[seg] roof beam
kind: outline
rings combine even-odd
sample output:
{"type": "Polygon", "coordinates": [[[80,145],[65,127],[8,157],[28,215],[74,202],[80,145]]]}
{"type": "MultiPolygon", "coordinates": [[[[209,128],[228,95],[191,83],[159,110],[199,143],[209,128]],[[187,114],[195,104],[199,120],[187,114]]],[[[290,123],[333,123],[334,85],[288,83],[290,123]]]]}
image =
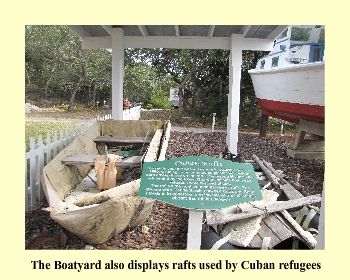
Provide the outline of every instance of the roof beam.
{"type": "Polygon", "coordinates": [[[168,37],[160,36],[143,37],[139,36],[125,36],[125,48],[162,48],[185,49],[229,49],[229,38],[214,38],[210,39],[206,37],[204,38],[196,38],[169,36],[168,37]]]}
{"type": "Polygon", "coordinates": [[[180,36],[180,29],[179,25],[175,25],[175,27],[176,37],[179,38],[180,36]]]}
{"type": "Polygon", "coordinates": [[[102,26],[111,36],[112,32],[112,28],[114,28],[110,25],[104,25],[102,26]]]}
{"type": "Polygon", "coordinates": [[[149,37],[150,35],[148,31],[146,26],[144,25],[138,25],[139,29],[141,32],[144,38],[145,37],[149,37]]]}
{"type": "Polygon", "coordinates": [[[112,37],[85,37],[83,38],[82,39],[82,48],[85,49],[111,49],[112,47],[112,37]]]}
{"type": "Polygon", "coordinates": [[[289,26],[287,25],[278,25],[267,37],[266,39],[269,39],[274,40],[289,26]]]}
{"type": "Polygon", "coordinates": [[[213,36],[215,28],[215,25],[211,25],[209,28],[208,37],[211,39],[213,36]]]}
{"type": "Polygon", "coordinates": [[[80,25],[67,25],[70,29],[80,37],[82,38],[90,36],[90,34],[83,29],[80,25]]]}
{"type": "MultiPolygon", "coordinates": [[[[143,37],[139,36],[125,36],[125,48],[166,48],[189,49],[230,49],[230,37],[222,38],[200,38],[192,39],[173,36],[170,37],[158,36],[143,37]]],[[[273,40],[248,38],[243,38],[243,36],[238,34],[234,34],[232,35],[234,42],[240,42],[243,50],[271,51],[273,47],[273,40]]],[[[86,37],[82,38],[83,44],[83,49],[107,49],[112,47],[112,37],[86,37]]]]}
{"type": "Polygon", "coordinates": [[[244,39],[247,33],[251,27],[251,25],[244,25],[242,28],[242,33],[244,39]]]}

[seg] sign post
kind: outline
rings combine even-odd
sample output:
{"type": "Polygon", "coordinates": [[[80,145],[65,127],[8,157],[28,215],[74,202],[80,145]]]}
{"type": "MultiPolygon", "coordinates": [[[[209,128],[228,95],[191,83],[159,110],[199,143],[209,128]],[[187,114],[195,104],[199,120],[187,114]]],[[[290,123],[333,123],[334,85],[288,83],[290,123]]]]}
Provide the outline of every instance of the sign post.
{"type": "Polygon", "coordinates": [[[151,198],[169,203],[179,207],[189,209],[188,245],[187,249],[200,249],[200,235],[202,223],[203,211],[209,210],[219,209],[232,206],[243,202],[261,200],[262,196],[254,170],[251,164],[240,163],[207,156],[186,156],[165,161],[145,162],[143,166],[139,195],[141,197],[151,198]]]}

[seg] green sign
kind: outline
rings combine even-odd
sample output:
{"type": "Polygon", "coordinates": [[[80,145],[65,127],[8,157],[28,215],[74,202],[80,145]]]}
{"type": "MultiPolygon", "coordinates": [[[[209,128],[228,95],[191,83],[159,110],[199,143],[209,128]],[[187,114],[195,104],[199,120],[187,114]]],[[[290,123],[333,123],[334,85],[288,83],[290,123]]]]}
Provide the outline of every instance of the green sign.
{"type": "Polygon", "coordinates": [[[240,163],[207,156],[186,156],[165,161],[145,162],[143,166],[139,196],[164,201],[183,208],[194,209],[218,209],[227,207],[244,202],[258,200],[262,200],[262,196],[254,170],[251,164],[240,163]]]}

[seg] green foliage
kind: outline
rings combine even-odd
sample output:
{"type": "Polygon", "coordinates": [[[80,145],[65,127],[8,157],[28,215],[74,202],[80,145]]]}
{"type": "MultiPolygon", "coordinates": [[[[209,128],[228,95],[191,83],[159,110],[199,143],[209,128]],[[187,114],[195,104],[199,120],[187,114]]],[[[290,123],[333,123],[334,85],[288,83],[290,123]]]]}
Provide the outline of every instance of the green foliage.
{"type": "Polygon", "coordinates": [[[151,103],[153,108],[162,109],[170,109],[169,98],[169,93],[164,91],[161,88],[157,88],[151,95],[150,102],[151,103]]]}
{"type": "MultiPolygon", "coordinates": [[[[229,87],[229,50],[197,50],[175,49],[125,49],[124,96],[131,102],[142,102],[149,108],[168,108],[169,92],[170,88],[178,87],[190,76],[184,87],[193,92],[193,104],[189,109],[189,114],[197,117],[204,122],[210,122],[212,113],[216,113],[218,120],[226,121],[227,115],[229,87]]],[[[26,26],[25,39],[25,50],[26,90],[33,96],[35,101],[41,102],[46,99],[56,98],[61,102],[68,102],[75,87],[79,86],[77,93],[72,98],[86,105],[105,100],[109,105],[111,98],[111,79],[112,55],[110,50],[82,50],[81,41],[67,26],[52,26],[34,25],[26,26]],[[79,79],[83,79],[82,84],[78,83],[79,79]],[[37,86],[40,90],[35,90],[37,86]]],[[[248,70],[254,68],[258,58],[262,57],[267,52],[244,51],[242,59],[240,117],[240,123],[252,126],[258,126],[261,114],[256,98],[248,70]]]]}
{"type": "MultiPolygon", "coordinates": [[[[274,132],[280,132],[281,128],[282,121],[278,119],[270,117],[269,116],[268,123],[268,131],[273,133],[274,132]]],[[[295,133],[297,130],[297,125],[289,122],[284,122],[283,128],[285,133],[295,133]]]]}
{"type": "Polygon", "coordinates": [[[80,38],[66,26],[48,25],[32,25],[25,28],[25,54],[26,86],[27,92],[36,92],[35,99],[40,101],[58,96],[65,101],[69,100],[74,89],[78,85],[80,85],[75,98],[86,103],[92,103],[98,95],[102,99],[108,100],[110,95],[110,89],[107,96],[101,89],[111,86],[111,61],[112,56],[110,50],[83,50],[80,38]],[[32,91],[34,87],[40,88],[41,90],[32,91]],[[82,84],[77,83],[82,77],[82,84]]]}
{"type": "Polygon", "coordinates": [[[170,108],[169,104],[169,92],[170,88],[178,85],[172,80],[170,75],[166,75],[164,76],[157,74],[152,66],[146,63],[142,62],[132,62],[130,58],[126,60],[131,62],[127,65],[125,66],[124,79],[124,97],[128,98],[130,102],[141,102],[145,104],[149,108],[170,108]]]}
{"type": "MultiPolygon", "coordinates": [[[[193,91],[193,105],[190,107],[189,114],[199,118],[203,123],[211,121],[212,113],[216,113],[217,119],[223,122],[227,120],[227,115],[229,87],[229,50],[197,50],[175,49],[133,49],[127,51],[128,61],[142,61],[151,66],[157,78],[164,77],[171,78],[174,84],[166,88],[162,87],[164,91],[168,92],[171,87],[178,87],[189,73],[193,74],[185,86],[189,90],[193,91]]],[[[268,52],[262,52],[244,51],[242,59],[241,90],[240,115],[240,122],[254,126],[258,126],[261,112],[256,99],[251,79],[248,70],[254,68],[259,58],[268,52]]]]}
{"type": "Polygon", "coordinates": [[[47,145],[46,137],[48,132],[50,132],[51,142],[53,141],[53,137],[55,129],[57,132],[59,138],[59,133],[60,129],[65,131],[66,127],[70,128],[71,124],[72,123],[46,122],[26,122],[25,125],[25,136],[26,152],[29,151],[29,145],[31,136],[32,138],[33,136],[36,144],[38,141],[38,136],[41,134],[43,138],[43,143],[47,145]]]}
{"type": "Polygon", "coordinates": [[[140,62],[136,62],[125,66],[124,79],[124,97],[128,98],[131,103],[136,102],[149,103],[150,98],[152,93],[155,89],[156,83],[155,85],[154,73],[149,65],[145,63],[140,62]]]}
{"type": "Polygon", "coordinates": [[[291,38],[292,40],[303,41],[308,41],[310,36],[311,30],[311,28],[305,28],[293,27],[292,30],[291,34],[291,38]]]}

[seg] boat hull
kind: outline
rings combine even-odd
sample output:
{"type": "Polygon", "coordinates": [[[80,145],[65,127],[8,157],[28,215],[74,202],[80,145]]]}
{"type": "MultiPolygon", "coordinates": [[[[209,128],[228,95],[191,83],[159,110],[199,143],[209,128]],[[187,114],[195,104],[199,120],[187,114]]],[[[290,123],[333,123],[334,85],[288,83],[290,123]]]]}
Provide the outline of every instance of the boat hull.
{"type": "Polygon", "coordinates": [[[145,222],[151,213],[154,200],[138,197],[140,179],[136,179],[130,182],[102,191],[98,191],[96,180],[92,177],[95,172],[91,164],[85,162],[75,165],[68,165],[64,163],[67,157],[88,155],[99,156],[98,147],[94,140],[100,136],[146,137],[146,133],[152,140],[143,158],[145,162],[151,161],[164,160],[171,127],[170,122],[126,120],[126,121],[109,120],[95,123],[83,134],[79,136],[56,156],[53,160],[44,167],[41,177],[45,194],[49,207],[43,210],[50,212],[50,217],[72,233],[76,235],[89,244],[101,244],[114,235],[122,232],[127,228],[132,228],[145,222]]]}
{"type": "Polygon", "coordinates": [[[255,93],[261,109],[263,113],[272,117],[298,124],[301,119],[316,122],[324,123],[325,114],[324,87],[324,74],[325,62],[318,62],[316,63],[297,65],[281,69],[263,70],[260,71],[254,70],[249,71],[253,82],[255,93]]]}

